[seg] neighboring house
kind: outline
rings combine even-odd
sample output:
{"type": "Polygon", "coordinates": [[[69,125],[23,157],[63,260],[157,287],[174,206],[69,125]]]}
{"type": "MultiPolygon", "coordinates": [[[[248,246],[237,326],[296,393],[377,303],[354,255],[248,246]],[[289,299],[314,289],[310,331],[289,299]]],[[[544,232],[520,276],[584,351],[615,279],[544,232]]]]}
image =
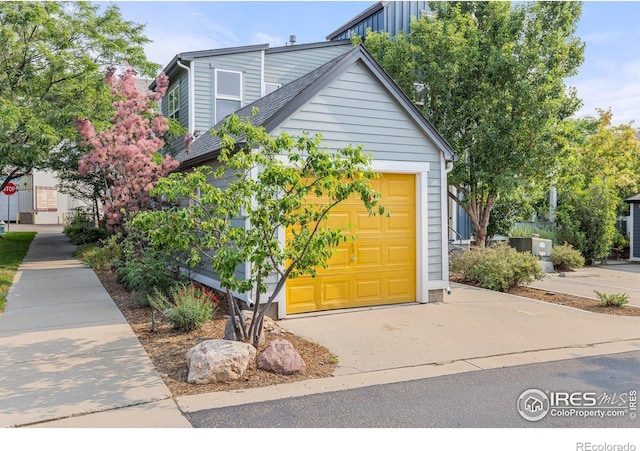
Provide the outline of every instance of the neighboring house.
{"type": "MultiPolygon", "coordinates": [[[[350,40],[353,35],[364,37],[368,28],[375,32],[388,32],[391,38],[401,32],[409,33],[411,20],[422,16],[431,14],[427,1],[382,1],[374,4],[327,36],[326,39],[333,41],[350,40]]],[[[449,220],[449,238],[458,245],[468,246],[471,241],[472,228],[469,216],[454,200],[448,199],[449,220]]]]}
{"type": "Polygon", "coordinates": [[[630,211],[629,222],[626,229],[629,231],[630,243],[630,261],[640,261],[640,193],[625,200],[625,202],[630,203],[630,211]]]}
{"type": "MultiPolygon", "coordinates": [[[[289,281],[279,297],[274,315],[280,318],[297,313],[385,304],[442,300],[444,290],[448,288],[448,267],[446,206],[447,170],[455,157],[451,148],[363,47],[352,47],[344,41],[273,48],[254,46],[179,54],[166,69],[172,74],[182,73],[182,77],[174,76],[169,91],[180,88],[180,95],[164,103],[165,113],[177,112],[184,126],[202,131],[191,145],[189,153],[184,150],[177,155],[183,171],[202,164],[216,167],[221,142],[207,131],[230,112],[249,117],[255,107],[259,112],[250,120],[274,135],[284,132],[297,137],[304,131],[322,134],[324,145],[333,150],[352,144],[361,145],[373,156],[373,168],[384,175],[376,187],[382,194],[382,202],[392,215],[376,217],[356,230],[359,239],[339,257],[332,258],[328,269],[319,271],[317,278],[302,277],[289,281]]],[[[368,218],[365,208],[345,203],[332,213],[334,218],[344,217],[347,222],[357,224],[359,218],[368,218]]],[[[219,287],[216,275],[204,264],[193,278],[213,287],[219,287]]],[[[237,272],[241,278],[250,271],[248,264],[237,272]]],[[[238,296],[251,305],[251,298],[238,296]]]]}
{"type": "Polygon", "coordinates": [[[414,17],[418,18],[425,14],[430,14],[430,10],[427,1],[382,1],[374,4],[333,32],[326,37],[327,40],[335,41],[342,40],[350,40],[353,35],[365,37],[367,28],[375,32],[382,31],[387,32],[392,37],[396,35],[400,32],[409,33],[411,20],[414,17]]]}
{"type": "Polygon", "coordinates": [[[30,224],[50,225],[55,224],[65,224],[66,220],[80,208],[86,206],[84,202],[58,191],[58,179],[54,172],[34,169],[28,174],[11,181],[17,188],[17,192],[10,197],[0,192],[0,220],[30,224]]]}

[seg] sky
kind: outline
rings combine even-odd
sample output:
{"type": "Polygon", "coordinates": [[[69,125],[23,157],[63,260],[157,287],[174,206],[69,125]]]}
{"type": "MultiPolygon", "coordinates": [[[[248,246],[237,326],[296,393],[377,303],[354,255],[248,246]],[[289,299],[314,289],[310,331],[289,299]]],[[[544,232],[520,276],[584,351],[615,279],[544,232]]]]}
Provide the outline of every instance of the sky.
{"type": "MultiPolygon", "coordinates": [[[[269,43],[271,47],[287,45],[290,35],[295,35],[297,44],[325,41],[326,36],[375,3],[371,1],[203,1],[153,1],[121,1],[100,3],[118,5],[124,19],[145,25],[145,35],[153,41],[145,48],[148,59],[164,66],[179,52],[269,43]]],[[[577,75],[566,80],[567,85],[575,87],[584,104],[575,116],[597,116],[597,109],[612,109],[614,124],[627,124],[633,121],[633,127],[640,127],[640,1],[585,1],[583,5],[581,17],[576,34],[586,45],[584,54],[585,60],[577,75]]]]}

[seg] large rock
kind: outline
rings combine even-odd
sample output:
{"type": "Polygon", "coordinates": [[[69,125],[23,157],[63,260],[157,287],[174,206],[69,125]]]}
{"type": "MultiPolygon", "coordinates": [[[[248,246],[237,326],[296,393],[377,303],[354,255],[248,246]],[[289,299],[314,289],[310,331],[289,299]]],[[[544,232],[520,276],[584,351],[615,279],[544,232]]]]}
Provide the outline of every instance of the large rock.
{"type": "Polygon", "coordinates": [[[216,339],[204,341],[200,343],[189,350],[186,355],[188,362],[189,371],[188,376],[188,382],[196,384],[205,384],[218,382],[231,381],[241,378],[251,362],[256,356],[256,350],[252,345],[241,342],[216,339]]]}
{"type": "Polygon", "coordinates": [[[303,359],[290,342],[281,338],[272,341],[259,355],[257,361],[257,368],[283,375],[304,374],[306,370],[306,365],[303,359]]]}

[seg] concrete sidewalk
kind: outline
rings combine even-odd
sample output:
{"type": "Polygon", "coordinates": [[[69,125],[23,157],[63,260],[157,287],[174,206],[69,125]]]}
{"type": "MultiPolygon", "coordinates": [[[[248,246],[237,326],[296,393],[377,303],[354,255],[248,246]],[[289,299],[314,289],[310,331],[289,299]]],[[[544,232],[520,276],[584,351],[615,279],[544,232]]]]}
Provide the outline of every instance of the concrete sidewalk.
{"type": "Polygon", "coordinates": [[[610,294],[615,293],[625,293],[629,295],[629,306],[640,307],[640,263],[617,263],[615,264],[600,265],[581,268],[572,272],[557,274],[547,274],[543,280],[534,282],[531,287],[559,293],[571,294],[594,299],[598,299],[594,290],[610,294]]]}
{"type": "Polygon", "coordinates": [[[73,256],[75,246],[56,229],[40,229],[16,275],[9,293],[5,311],[0,317],[0,360],[2,367],[0,374],[0,427],[34,426],[48,427],[191,427],[172,400],[169,391],[123,316],[91,269],[83,267],[73,256]]]}

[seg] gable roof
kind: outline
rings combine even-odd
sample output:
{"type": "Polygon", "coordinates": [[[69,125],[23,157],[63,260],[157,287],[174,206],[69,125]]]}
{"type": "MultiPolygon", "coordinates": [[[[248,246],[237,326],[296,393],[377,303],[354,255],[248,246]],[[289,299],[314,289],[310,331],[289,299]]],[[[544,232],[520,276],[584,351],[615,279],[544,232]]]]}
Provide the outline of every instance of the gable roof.
{"type": "MultiPolygon", "coordinates": [[[[291,45],[276,47],[270,47],[268,43],[255,45],[233,47],[218,49],[212,49],[177,53],[162,71],[169,77],[180,65],[180,63],[189,63],[196,59],[210,57],[250,52],[259,51],[264,51],[269,54],[295,51],[308,49],[328,47],[343,45],[350,45],[350,41],[325,41],[321,42],[291,45]]],[[[154,89],[155,85],[155,81],[153,81],[149,89],[154,89]]]]}
{"type": "MultiPolygon", "coordinates": [[[[403,108],[422,131],[426,135],[433,141],[437,149],[443,152],[447,161],[452,161],[456,159],[453,149],[424,116],[384,70],[374,59],[363,46],[359,45],[292,82],[246,106],[235,112],[238,117],[248,117],[253,125],[264,127],[268,133],[272,132],[292,114],[343,72],[357,62],[362,62],[370,72],[387,90],[390,94],[403,108]],[[259,111],[253,117],[251,113],[256,107],[259,111]]],[[[220,139],[211,135],[210,131],[205,133],[192,143],[189,155],[184,151],[178,154],[176,158],[182,162],[181,166],[190,167],[204,162],[216,157],[221,147],[220,139]]],[[[212,129],[217,129],[221,123],[217,123],[212,129]]]]}

